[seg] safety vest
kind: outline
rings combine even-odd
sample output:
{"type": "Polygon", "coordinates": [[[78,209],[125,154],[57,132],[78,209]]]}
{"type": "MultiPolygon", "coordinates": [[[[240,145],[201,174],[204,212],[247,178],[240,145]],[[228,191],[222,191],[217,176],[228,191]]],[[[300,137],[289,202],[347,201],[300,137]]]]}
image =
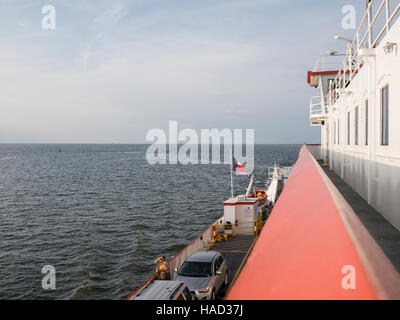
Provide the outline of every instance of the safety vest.
{"type": "Polygon", "coordinates": [[[162,263],[159,267],[159,272],[167,272],[168,268],[168,266],[167,262],[162,263]]]}

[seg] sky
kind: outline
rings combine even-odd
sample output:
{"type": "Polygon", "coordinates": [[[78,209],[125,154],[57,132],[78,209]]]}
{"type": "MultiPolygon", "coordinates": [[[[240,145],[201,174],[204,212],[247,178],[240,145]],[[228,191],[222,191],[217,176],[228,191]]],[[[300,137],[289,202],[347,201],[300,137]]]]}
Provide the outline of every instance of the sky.
{"type": "Polygon", "coordinates": [[[199,132],[203,129],[255,129],[255,143],[287,144],[319,143],[320,128],[309,126],[309,99],[317,92],[308,86],[306,79],[307,71],[312,69],[321,51],[335,50],[344,53],[346,43],[332,39],[336,35],[353,38],[355,30],[344,30],[341,26],[343,5],[353,5],[356,9],[357,25],[365,10],[365,0],[107,0],[48,0],[44,1],[0,0],[0,143],[144,143],[148,131],[159,127],[167,132],[169,121],[177,120],[179,129],[191,128],[199,132]],[[42,7],[51,4],[56,10],[56,29],[48,30],[42,29],[42,7]]]}

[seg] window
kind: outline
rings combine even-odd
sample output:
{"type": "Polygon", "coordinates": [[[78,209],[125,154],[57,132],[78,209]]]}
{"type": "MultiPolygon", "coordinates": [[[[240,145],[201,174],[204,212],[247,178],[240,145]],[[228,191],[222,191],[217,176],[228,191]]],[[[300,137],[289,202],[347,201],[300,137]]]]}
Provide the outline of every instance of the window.
{"type": "Polygon", "coordinates": [[[222,265],[224,261],[222,256],[219,256],[218,258],[218,262],[219,266],[223,266],[222,265]]]}
{"type": "Polygon", "coordinates": [[[327,141],[326,141],[329,146],[330,135],[330,131],[329,128],[330,130],[329,126],[326,126],[326,137],[327,141]]]}
{"type": "Polygon", "coordinates": [[[192,296],[188,288],[186,286],[182,293],[186,301],[187,300],[192,300],[192,296]]]}
{"type": "Polygon", "coordinates": [[[220,263],[219,259],[216,259],[214,265],[214,273],[215,275],[216,271],[218,271],[220,267],[220,263]]]}
{"type": "Polygon", "coordinates": [[[359,114],[359,109],[357,106],[355,109],[355,145],[358,145],[358,128],[359,118],[358,120],[359,114]]]}
{"type": "Polygon", "coordinates": [[[209,262],[199,262],[185,261],[178,274],[183,276],[192,277],[206,277],[211,276],[213,275],[212,268],[212,264],[209,262]]]}
{"type": "Polygon", "coordinates": [[[350,112],[348,112],[347,115],[347,144],[350,145],[350,112]]]}
{"type": "Polygon", "coordinates": [[[222,256],[219,256],[215,261],[215,270],[213,271],[217,272],[216,271],[220,270],[221,267],[224,261],[222,256]]]}
{"type": "Polygon", "coordinates": [[[336,134],[337,136],[337,123],[335,120],[334,127],[334,144],[336,145],[337,138],[336,134]]]}
{"type": "Polygon", "coordinates": [[[385,86],[387,87],[382,88],[381,97],[381,145],[388,145],[389,143],[389,128],[388,130],[389,123],[388,119],[389,99],[389,86],[385,86]]]}
{"type": "Polygon", "coordinates": [[[365,103],[365,144],[367,147],[368,143],[368,127],[369,117],[368,110],[369,108],[368,104],[368,100],[366,100],[365,103]]]}

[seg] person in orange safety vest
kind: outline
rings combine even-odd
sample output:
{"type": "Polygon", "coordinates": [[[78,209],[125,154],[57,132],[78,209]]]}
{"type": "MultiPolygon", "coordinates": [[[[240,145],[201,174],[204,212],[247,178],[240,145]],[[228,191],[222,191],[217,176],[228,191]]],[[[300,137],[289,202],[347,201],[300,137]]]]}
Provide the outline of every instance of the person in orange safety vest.
{"type": "Polygon", "coordinates": [[[170,268],[165,256],[163,256],[155,260],[155,262],[158,266],[157,265],[156,271],[160,280],[170,280],[170,268]]]}

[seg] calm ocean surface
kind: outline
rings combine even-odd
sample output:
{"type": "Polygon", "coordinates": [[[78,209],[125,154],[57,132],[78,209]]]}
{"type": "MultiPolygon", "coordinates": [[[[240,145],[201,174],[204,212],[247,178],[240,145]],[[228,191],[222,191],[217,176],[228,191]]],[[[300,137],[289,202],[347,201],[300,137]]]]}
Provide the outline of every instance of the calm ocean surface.
{"type": "MultiPolygon", "coordinates": [[[[153,260],[160,255],[173,256],[223,214],[223,203],[230,195],[230,182],[229,165],[149,165],[145,158],[147,145],[46,145],[0,144],[0,299],[121,299],[128,295],[154,272],[153,260]],[[44,275],[41,271],[44,265],[53,265],[56,270],[56,290],[43,290],[41,284],[44,275]]],[[[266,169],[275,162],[285,165],[291,165],[296,161],[301,145],[256,145],[255,150],[255,172],[257,180],[266,181],[266,169]]],[[[239,176],[235,178],[235,194],[244,192],[248,182],[247,177],[239,176]]]]}

